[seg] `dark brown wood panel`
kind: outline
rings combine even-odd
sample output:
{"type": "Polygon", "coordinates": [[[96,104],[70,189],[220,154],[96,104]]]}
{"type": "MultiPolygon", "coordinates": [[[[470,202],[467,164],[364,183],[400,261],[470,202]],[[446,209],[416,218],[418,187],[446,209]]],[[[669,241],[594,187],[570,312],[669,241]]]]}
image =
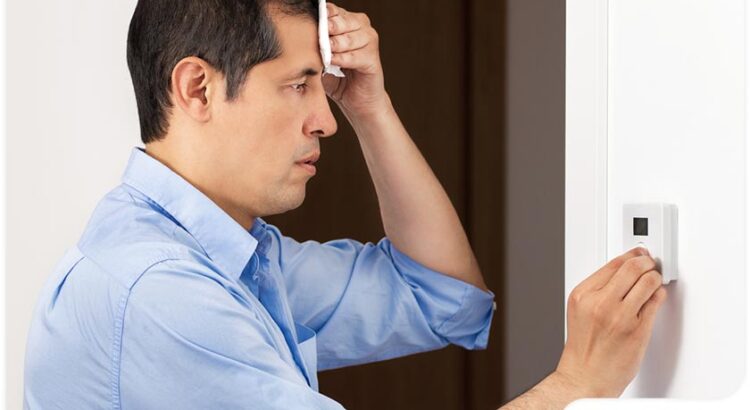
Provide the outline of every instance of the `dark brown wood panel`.
{"type": "Polygon", "coordinates": [[[507,243],[510,239],[505,234],[506,204],[506,135],[504,126],[506,121],[505,92],[505,82],[506,2],[494,0],[474,0],[468,13],[469,41],[470,49],[467,110],[470,114],[468,127],[471,139],[467,172],[469,189],[470,221],[468,232],[477,258],[488,286],[496,295],[497,310],[494,316],[487,350],[467,352],[467,409],[497,409],[505,399],[502,387],[504,382],[503,361],[506,302],[504,295],[506,270],[504,265],[507,243]]]}

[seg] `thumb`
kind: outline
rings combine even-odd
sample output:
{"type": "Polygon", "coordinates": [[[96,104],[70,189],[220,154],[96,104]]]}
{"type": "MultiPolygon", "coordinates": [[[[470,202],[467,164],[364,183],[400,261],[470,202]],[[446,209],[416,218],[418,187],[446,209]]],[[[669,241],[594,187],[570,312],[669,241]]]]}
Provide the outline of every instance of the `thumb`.
{"type": "Polygon", "coordinates": [[[324,74],[322,80],[323,86],[325,91],[328,96],[334,99],[340,98],[341,93],[344,86],[344,82],[346,78],[340,78],[330,74],[324,74]]]}

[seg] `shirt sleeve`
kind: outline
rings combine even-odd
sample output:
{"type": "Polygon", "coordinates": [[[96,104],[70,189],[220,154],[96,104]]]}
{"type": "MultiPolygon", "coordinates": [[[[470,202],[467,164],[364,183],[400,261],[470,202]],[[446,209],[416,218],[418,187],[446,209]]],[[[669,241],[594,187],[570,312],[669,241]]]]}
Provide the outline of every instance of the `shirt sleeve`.
{"type": "Polygon", "coordinates": [[[238,409],[242,408],[265,409],[343,409],[338,403],[310,388],[299,373],[282,360],[261,320],[243,298],[238,296],[230,281],[225,282],[207,267],[195,262],[171,260],[156,265],[146,272],[134,286],[126,303],[120,350],[120,387],[121,407],[127,409],[238,409]]]}
{"type": "Polygon", "coordinates": [[[484,349],[487,345],[494,304],[494,293],[482,290],[472,285],[423,266],[395,248],[388,238],[384,238],[376,244],[344,239],[321,243],[314,241],[298,242],[281,234],[276,227],[268,224],[268,229],[272,232],[294,319],[317,332],[319,370],[329,369],[387,359],[440,348],[452,343],[468,349],[484,349]]]}

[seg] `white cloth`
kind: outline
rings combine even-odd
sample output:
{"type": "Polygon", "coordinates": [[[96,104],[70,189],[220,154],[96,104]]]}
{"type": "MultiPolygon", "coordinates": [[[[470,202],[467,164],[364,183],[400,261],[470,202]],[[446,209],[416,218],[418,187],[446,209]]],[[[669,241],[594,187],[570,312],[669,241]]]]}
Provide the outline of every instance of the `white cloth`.
{"type": "Polygon", "coordinates": [[[328,73],[338,77],[345,77],[345,76],[340,67],[335,65],[331,65],[332,53],[330,42],[328,20],[328,13],[325,0],[319,0],[319,41],[323,63],[324,63],[324,73],[328,73]]]}

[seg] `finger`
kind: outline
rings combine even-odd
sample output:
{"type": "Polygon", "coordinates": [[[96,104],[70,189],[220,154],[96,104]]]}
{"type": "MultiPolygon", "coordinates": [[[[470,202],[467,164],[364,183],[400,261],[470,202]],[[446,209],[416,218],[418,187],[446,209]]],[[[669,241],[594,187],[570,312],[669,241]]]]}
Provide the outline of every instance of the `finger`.
{"type": "Polygon", "coordinates": [[[650,332],[651,329],[655,320],[656,314],[667,298],[667,293],[666,288],[662,287],[657,290],[645,304],[637,316],[641,321],[641,325],[644,329],[642,330],[650,332]]]}
{"type": "Polygon", "coordinates": [[[352,69],[369,69],[373,64],[373,60],[368,49],[364,48],[358,50],[350,51],[343,53],[333,53],[331,62],[333,65],[337,65],[343,68],[352,69]]]}
{"type": "Polygon", "coordinates": [[[644,255],[631,258],[625,261],[620,268],[615,273],[607,284],[602,289],[602,291],[609,293],[618,300],[622,300],[625,296],[640,278],[645,273],[656,268],[656,262],[649,256],[644,255]]]}
{"type": "Polygon", "coordinates": [[[358,30],[353,32],[338,35],[330,37],[331,47],[332,51],[340,53],[356,50],[366,47],[369,43],[371,38],[365,30],[358,30]]]}
{"type": "Polygon", "coordinates": [[[662,277],[657,270],[651,270],[641,276],[633,287],[628,293],[623,301],[627,310],[632,313],[633,316],[637,316],[644,305],[662,285],[662,277]]]}
{"type": "Polygon", "coordinates": [[[345,15],[339,14],[328,19],[329,29],[329,33],[331,36],[350,32],[361,29],[361,25],[359,20],[355,18],[349,18],[345,15]]]}
{"type": "Polygon", "coordinates": [[[333,3],[327,2],[326,5],[328,13],[329,18],[340,14],[340,10],[344,10],[333,3]]]}
{"type": "Polygon", "coordinates": [[[609,261],[608,263],[586,279],[579,285],[583,291],[588,291],[599,290],[605,286],[611,279],[615,272],[629,259],[639,256],[649,254],[646,249],[640,247],[636,247],[609,261]]]}

